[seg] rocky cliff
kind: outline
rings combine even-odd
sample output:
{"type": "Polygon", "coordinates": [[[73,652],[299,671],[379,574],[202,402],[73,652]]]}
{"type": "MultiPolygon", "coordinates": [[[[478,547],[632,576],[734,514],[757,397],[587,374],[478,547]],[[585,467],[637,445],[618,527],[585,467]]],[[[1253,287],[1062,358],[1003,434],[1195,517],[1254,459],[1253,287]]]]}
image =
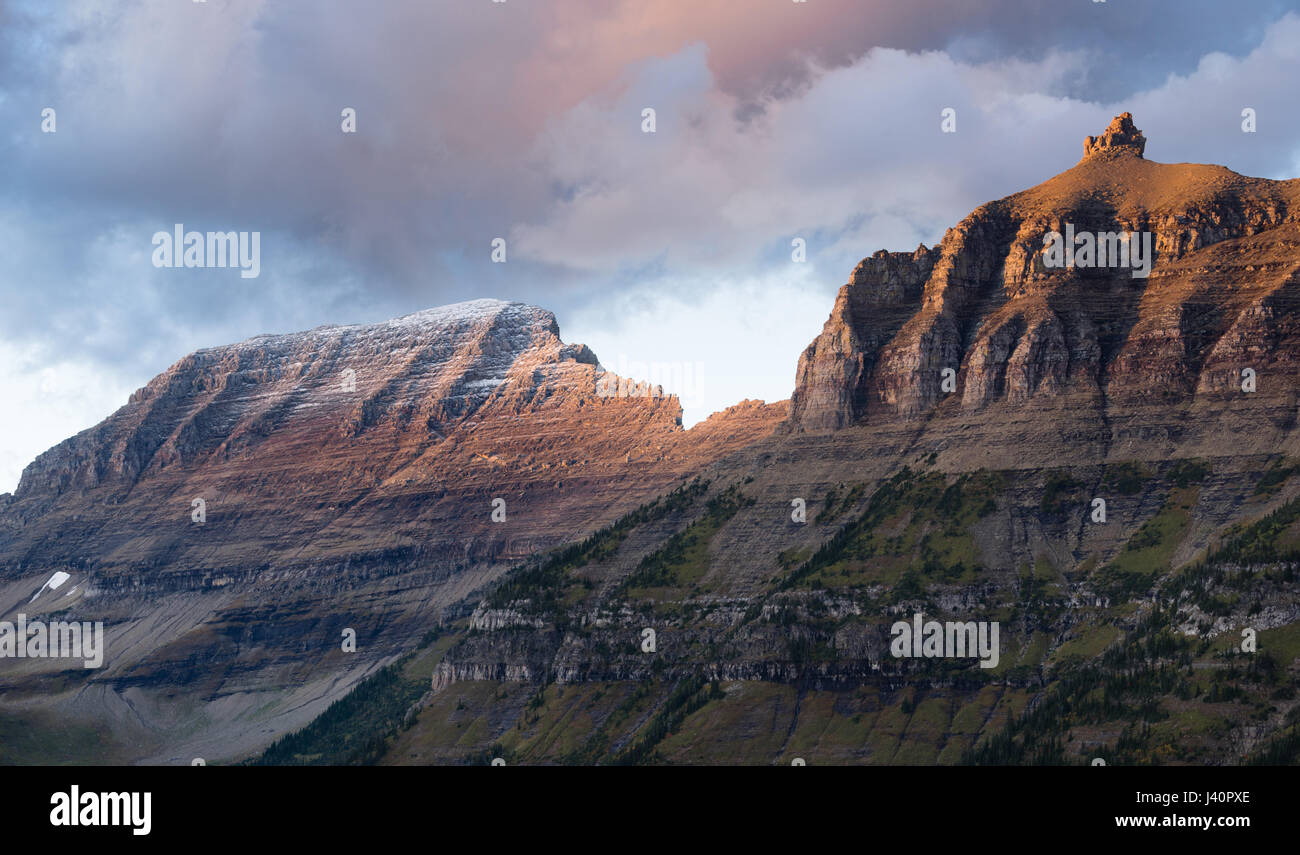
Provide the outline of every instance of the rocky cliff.
{"type": "Polygon", "coordinates": [[[823,331],[800,358],[788,429],[817,432],[852,425],[945,419],[963,421],[985,409],[1024,414],[1027,407],[1057,408],[1064,402],[1086,421],[1099,426],[1143,412],[1156,422],[1167,422],[1169,414],[1221,408],[1231,398],[1244,409],[1272,401],[1271,417],[1281,418],[1292,405],[1299,346],[1295,316],[1299,182],[1247,178],[1217,166],[1154,163],[1144,158],[1145,138],[1124,113],[1101,136],[1087,138],[1082,162],[1040,185],[978,208],[946,234],[938,247],[907,254],[881,252],[863,261],[840,293],[823,331]],[[1149,234],[1154,260],[1145,279],[1111,257],[1107,266],[1045,264],[1045,237],[1051,233],[1105,236],[1149,234]],[[1257,375],[1256,398],[1246,400],[1240,389],[1245,368],[1257,375]]]}

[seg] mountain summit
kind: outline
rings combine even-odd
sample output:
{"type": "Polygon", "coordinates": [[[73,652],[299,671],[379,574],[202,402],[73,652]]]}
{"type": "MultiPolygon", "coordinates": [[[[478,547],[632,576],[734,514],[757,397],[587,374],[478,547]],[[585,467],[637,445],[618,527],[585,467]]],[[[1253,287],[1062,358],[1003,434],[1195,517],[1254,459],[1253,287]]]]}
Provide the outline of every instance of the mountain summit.
{"type": "Polygon", "coordinates": [[[1145,141],[1126,112],[1086,146],[1088,154],[1078,165],[1032,188],[981,206],[945,234],[939,246],[908,252],[879,252],[861,262],[839,294],[823,332],[800,357],[788,430],[829,431],[857,424],[926,424],[937,433],[961,423],[981,455],[1010,462],[1026,454],[1052,458],[1062,436],[1100,450],[1119,440],[1115,426],[1135,420],[1143,423],[1150,450],[1168,451],[1160,442],[1203,444],[1241,440],[1242,426],[1262,447],[1283,437],[1300,361],[1300,328],[1296,308],[1300,246],[1300,181],[1248,178],[1219,166],[1156,163],[1141,157],[1145,141]],[[1154,257],[1149,278],[1135,279],[1129,266],[1077,266],[1055,269],[1045,265],[1044,250],[1053,233],[1102,244],[1135,235],[1150,243],[1154,257]],[[1260,380],[1256,392],[1244,397],[1240,387],[1247,368],[1260,380]]]}
{"type": "Polygon", "coordinates": [[[1105,131],[1097,137],[1089,136],[1084,141],[1084,159],[1097,155],[1108,153],[1131,154],[1142,157],[1145,150],[1146,140],[1141,131],[1135,127],[1131,113],[1125,112],[1114,118],[1105,131]]]}

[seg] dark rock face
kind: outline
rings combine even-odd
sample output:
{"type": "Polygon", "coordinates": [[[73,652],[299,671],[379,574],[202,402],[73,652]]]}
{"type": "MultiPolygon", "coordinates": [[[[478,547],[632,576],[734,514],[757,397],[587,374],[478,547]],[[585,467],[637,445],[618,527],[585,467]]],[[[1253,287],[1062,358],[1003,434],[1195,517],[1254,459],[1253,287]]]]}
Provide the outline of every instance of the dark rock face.
{"type": "Polygon", "coordinates": [[[792,421],[811,429],[838,429],[866,417],[872,403],[871,379],[882,349],[920,306],[923,285],[930,276],[939,253],[921,246],[912,254],[881,251],[861,262],[855,269],[849,284],[841,289],[822,334],[801,355],[797,371],[797,387],[791,402],[792,421]]]}

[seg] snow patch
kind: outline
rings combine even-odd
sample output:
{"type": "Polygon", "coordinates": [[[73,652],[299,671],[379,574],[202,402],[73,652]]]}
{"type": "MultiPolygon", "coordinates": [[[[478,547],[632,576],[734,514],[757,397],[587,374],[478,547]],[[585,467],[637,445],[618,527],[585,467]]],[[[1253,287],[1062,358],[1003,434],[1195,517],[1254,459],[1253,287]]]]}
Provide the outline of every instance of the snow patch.
{"type": "Polygon", "coordinates": [[[32,598],[29,602],[33,602],[43,593],[47,590],[53,591],[58,589],[70,579],[70,575],[63,571],[56,571],[50,578],[32,598]]]}

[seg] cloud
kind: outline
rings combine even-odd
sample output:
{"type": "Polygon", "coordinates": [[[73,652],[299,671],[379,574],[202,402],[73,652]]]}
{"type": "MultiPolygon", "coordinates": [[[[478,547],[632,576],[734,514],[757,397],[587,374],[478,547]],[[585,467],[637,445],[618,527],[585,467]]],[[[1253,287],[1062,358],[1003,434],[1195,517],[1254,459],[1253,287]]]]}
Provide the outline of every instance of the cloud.
{"type": "Polygon", "coordinates": [[[9,417],[0,421],[0,492],[12,491],[17,485],[22,469],[40,453],[71,435],[92,426],[123,403],[133,388],[92,360],[50,360],[47,352],[15,347],[0,341],[0,363],[6,367],[0,374],[0,398],[9,417]]]}
{"type": "Polygon", "coordinates": [[[591,346],[605,368],[625,376],[662,385],[667,393],[679,395],[683,409],[683,424],[687,427],[747,397],[773,402],[790,397],[799,354],[821,330],[829,309],[823,300],[810,298],[823,274],[812,265],[791,263],[757,277],[675,283],[677,287],[655,291],[641,290],[617,296],[603,305],[571,310],[561,327],[564,338],[591,346]],[[683,297],[694,292],[699,298],[683,297]]]}
{"type": "Polygon", "coordinates": [[[1052,55],[1039,62],[970,66],[937,52],[913,54],[891,49],[874,49],[853,66],[822,72],[798,99],[767,101],[761,119],[736,119],[737,99],[717,90],[701,45],[675,56],[646,66],[616,102],[585,101],[554,123],[531,158],[568,189],[536,222],[519,225],[512,235],[523,258],[606,276],[656,263],[673,270],[725,272],[752,263],[801,236],[813,243],[854,244],[840,265],[864,256],[862,240],[875,236],[896,248],[913,248],[921,240],[935,241],[949,224],[982,201],[1019,189],[1026,174],[1048,175],[1071,164],[1063,140],[1082,141],[1060,121],[1064,112],[1086,112],[1104,127],[1107,107],[1077,105],[1058,97],[1035,103],[1041,87],[1077,71],[1080,58],[1052,55]],[[941,133],[941,111],[948,106],[958,111],[958,134],[941,133]],[[641,132],[642,108],[657,109],[656,133],[641,132]]]}
{"type": "Polygon", "coordinates": [[[932,242],[976,205],[1026,188],[1077,163],[1085,135],[1099,132],[1116,113],[1131,109],[1150,140],[1147,152],[1152,159],[1222,161],[1241,171],[1277,176],[1293,165],[1300,117],[1287,107],[1288,92],[1276,83],[1300,73],[1300,16],[1279,19],[1256,49],[1242,58],[1209,54],[1189,74],[1170,76],[1161,86],[1120,99],[1081,100],[1051,93],[1087,71],[1089,59],[1079,52],[1052,53],[1036,61],[961,62],[942,52],[913,53],[876,47],[851,66],[819,71],[798,98],[767,100],[760,118],[737,119],[738,98],[718,89],[702,45],[639,68],[618,100],[590,99],[555,120],[531,158],[566,188],[534,222],[521,223],[512,234],[521,257],[594,277],[617,278],[631,271],[664,271],[664,281],[681,271],[723,273],[781,262],[792,237],[805,237],[822,262],[845,271],[874,248],[913,249],[918,241],[932,242]],[[1250,106],[1260,115],[1260,133],[1242,134],[1241,111],[1250,106]],[[657,109],[656,133],[641,133],[640,113],[646,105],[657,109]],[[957,133],[942,133],[940,119],[945,107],[956,110],[957,133]]]}

